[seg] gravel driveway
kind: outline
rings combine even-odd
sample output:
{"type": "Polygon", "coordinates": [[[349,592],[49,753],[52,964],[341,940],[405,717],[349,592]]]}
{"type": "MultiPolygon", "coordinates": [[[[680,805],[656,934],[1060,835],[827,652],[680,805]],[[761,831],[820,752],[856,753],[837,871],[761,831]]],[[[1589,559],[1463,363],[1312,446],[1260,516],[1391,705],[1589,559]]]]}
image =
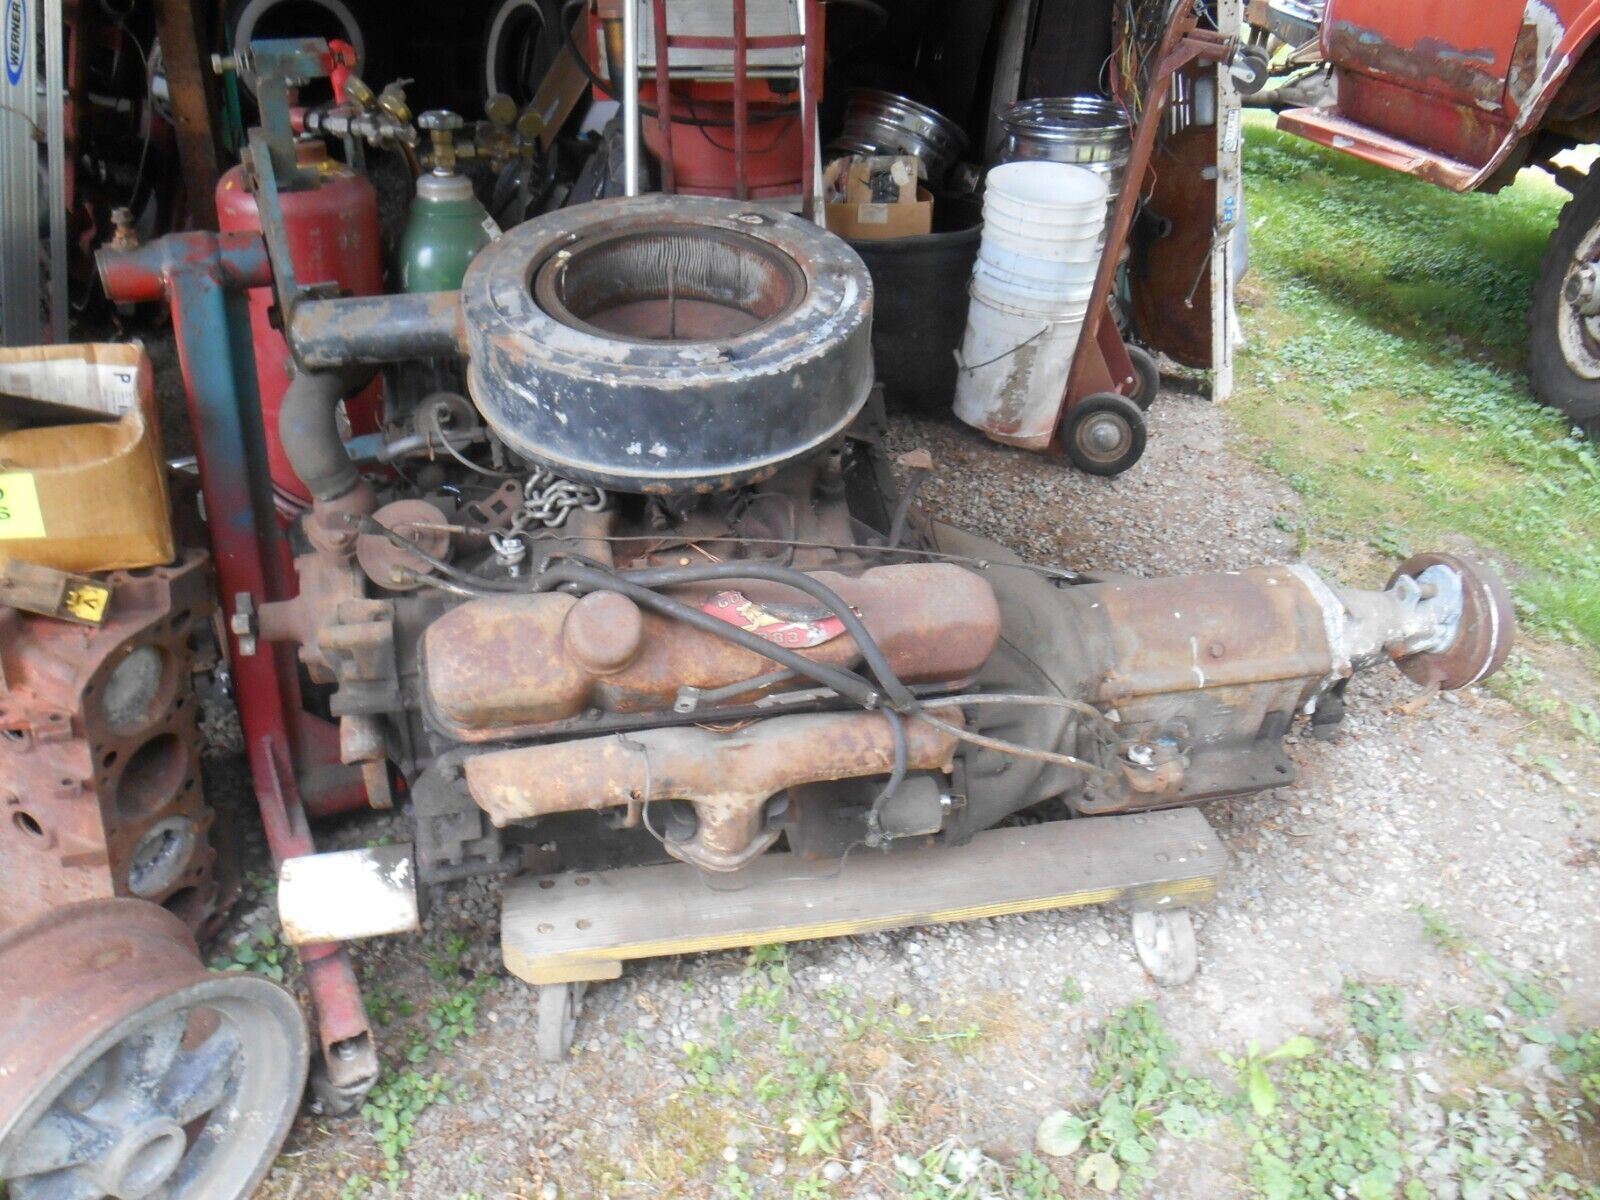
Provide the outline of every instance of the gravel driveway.
{"type": "MultiPolygon", "coordinates": [[[[1592,918],[1600,898],[1600,764],[1570,744],[1542,746],[1522,713],[1481,689],[1442,697],[1411,714],[1394,707],[1416,689],[1388,669],[1351,686],[1348,719],[1334,741],[1298,740],[1289,748],[1301,771],[1297,786],[1205,809],[1231,853],[1221,897],[1196,917],[1201,967],[1193,983],[1169,992],[1151,984],[1134,958],[1124,912],[1086,909],[790,947],[785,961],[750,970],[743,955],[724,954],[632,964],[621,980],[590,991],[571,1062],[547,1067],[533,1051],[534,993],[499,971],[495,888],[478,883],[443,900],[424,935],[362,946],[357,961],[391,1023],[381,1033],[391,1058],[415,1044],[421,1080],[394,1098],[438,1098],[417,1117],[392,1190],[410,1197],[771,1196],[887,1197],[907,1193],[906,1161],[952,1138],[1009,1165],[1030,1148],[1043,1114],[1093,1101],[1089,1078],[1102,1025],[1137,1000],[1152,1000],[1188,1069],[1235,1088],[1218,1056],[1300,1035],[1346,1038],[1346,983],[1397,984],[1412,1025],[1423,1031],[1454,1005],[1494,1005],[1480,960],[1542,983],[1563,1005],[1551,1023],[1600,1023],[1600,941],[1592,918]],[[845,1114],[829,1149],[804,1149],[774,1094],[800,1063],[843,1078],[845,1114]],[[426,1047],[427,1015],[455,1021],[439,1003],[463,995],[470,1020],[426,1047]],[[1569,755],[1555,774],[1518,764],[1544,753],[1569,755]],[[1438,913],[1431,939],[1414,906],[1438,913]]],[[[1149,454],[1126,476],[1102,481],[993,445],[947,422],[900,418],[893,435],[896,450],[926,445],[938,465],[921,498],[935,515],[989,534],[1038,560],[1145,574],[1234,568],[1293,558],[1297,498],[1239,454],[1226,410],[1189,396],[1166,395],[1153,411],[1149,454]]],[[[389,1194],[374,1118],[327,1119],[305,1114],[264,1194],[305,1199],[389,1194]]],[[[1173,1197],[1249,1196],[1248,1135],[1222,1118],[1198,1140],[1158,1139],[1145,1194],[1173,1197]]],[[[1469,1097],[1476,1083],[1436,1038],[1394,1066],[1425,1093],[1469,1097]]],[[[1540,1055],[1522,1053],[1498,1084],[1539,1088],[1550,1074],[1540,1055]]],[[[1592,1142],[1563,1148],[1565,1170],[1592,1179],[1600,1153],[1592,1142]]],[[[339,835],[349,845],[383,834],[385,821],[367,817],[339,835]]],[[[1065,1196],[1099,1194],[1073,1181],[1072,1161],[1056,1162],[1065,1196]]],[[[1051,1195],[1038,1178],[1012,1195],[1051,1195]]]]}

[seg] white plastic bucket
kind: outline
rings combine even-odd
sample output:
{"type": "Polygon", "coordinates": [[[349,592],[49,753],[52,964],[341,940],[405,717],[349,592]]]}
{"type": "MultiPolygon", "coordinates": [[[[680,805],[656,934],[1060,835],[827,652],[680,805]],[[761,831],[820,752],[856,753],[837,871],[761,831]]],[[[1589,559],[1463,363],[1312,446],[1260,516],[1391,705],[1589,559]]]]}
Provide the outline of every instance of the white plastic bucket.
{"type": "Polygon", "coordinates": [[[1001,442],[1036,449],[1048,444],[1053,434],[1065,386],[1082,327],[1082,314],[1066,319],[993,300],[974,287],[959,358],[954,410],[957,417],[1001,442]]]}
{"type": "Polygon", "coordinates": [[[975,264],[973,279],[994,299],[1023,307],[1043,303],[1053,308],[1059,304],[1086,303],[1098,268],[1098,262],[1055,261],[1038,258],[991,245],[985,240],[975,264]]]}
{"type": "Polygon", "coordinates": [[[990,168],[985,178],[985,209],[1042,225],[1076,225],[1104,210],[1110,193],[1105,180],[1086,168],[1064,163],[1037,161],[1019,161],[990,168]]]}
{"type": "Polygon", "coordinates": [[[997,201],[991,197],[985,200],[984,213],[986,223],[1014,236],[1023,235],[1040,242],[1075,241],[1098,235],[1105,225],[1106,211],[1098,208],[1090,210],[1078,209],[1051,214],[1049,219],[1042,218],[997,201]]]}
{"type": "Polygon", "coordinates": [[[1003,251],[1051,262],[1092,262],[1098,259],[1105,232],[1107,188],[1104,179],[1087,169],[1062,162],[1021,161],[994,167],[985,179],[983,244],[1003,251]]]}
{"type": "Polygon", "coordinates": [[[980,295],[991,304],[1000,304],[1039,316],[1059,320],[1081,317],[1087,308],[1093,285],[1033,288],[1019,286],[1013,281],[1006,284],[999,283],[980,265],[975,270],[970,289],[973,294],[980,295]]]}
{"type": "Polygon", "coordinates": [[[1102,212],[1096,218],[1077,227],[1053,226],[1049,237],[1041,237],[1039,229],[1007,215],[985,216],[982,236],[985,244],[1051,261],[1094,262],[1100,258],[1104,240],[1106,223],[1102,212]]]}

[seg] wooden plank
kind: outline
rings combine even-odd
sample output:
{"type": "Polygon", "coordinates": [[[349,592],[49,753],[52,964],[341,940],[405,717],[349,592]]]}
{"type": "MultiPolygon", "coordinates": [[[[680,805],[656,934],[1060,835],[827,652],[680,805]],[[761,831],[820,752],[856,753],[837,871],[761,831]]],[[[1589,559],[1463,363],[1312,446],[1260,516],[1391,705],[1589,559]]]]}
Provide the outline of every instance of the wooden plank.
{"type": "Polygon", "coordinates": [[[1024,97],[1051,97],[1100,92],[1102,69],[1112,50],[1113,7],[1102,0],[1040,0],[1032,22],[1031,35],[1024,62],[1022,93],[1024,97]]]}
{"type": "Polygon", "coordinates": [[[110,598],[110,587],[90,577],[65,572],[49,567],[25,562],[0,559],[0,603],[23,611],[62,619],[81,624],[98,626],[104,623],[110,598]]]}
{"type": "Polygon", "coordinates": [[[921,847],[886,855],[857,848],[841,872],[831,863],[802,862],[789,855],[766,855],[738,876],[705,876],[684,864],[519,878],[505,888],[501,947],[509,971],[532,984],[616,979],[625,960],[829,937],[1114,901],[1147,908],[1188,906],[1212,899],[1225,865],[1225,850],[1198,810],[1185,810],[1083,819],[984,831],[962,848],[921,847]]]}
{"type": "Polygon", "coordinates": [[[989,116],[985,129],[982,159],[984,163],[992,162],[1002,146],[1005,132],[999,115],[1019,99],[1027,37],[1038,0],[1007,0],[1001,21],[999,41],[989,100],[989,116]]]}
{"type": "MultiPolygon", "coordinates": [[[[540,83],[535,95],[525,110],[536,113],[542,123],[538,138],[542,150],[549,152],[564,124],[590,85],[587,77],[573,55],[568,41],[564,41],[561,49],[540,83]]],[[[582,27],[574,32],[575,37],[581,37],[588,24],[580,15],[573,20],[582,27]]]]}

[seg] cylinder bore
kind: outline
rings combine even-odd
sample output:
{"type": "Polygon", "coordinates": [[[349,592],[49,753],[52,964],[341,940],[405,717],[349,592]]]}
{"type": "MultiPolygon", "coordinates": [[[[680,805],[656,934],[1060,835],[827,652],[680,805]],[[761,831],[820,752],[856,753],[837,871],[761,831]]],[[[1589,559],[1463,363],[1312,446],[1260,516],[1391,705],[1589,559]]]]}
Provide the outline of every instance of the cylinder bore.
{"type": "Polygon", "coordinates": [[[614,490],[662,494],[732,490],[770,477],[787,462],[821,450],[845,430],[864,404],[871,386],[871,279],[861,259],[843,240],[798,217],[726,199],[653,195],[574,206],[523,223],[481,251],[462,284],[471,396],[491,428],[513,451],[564,476],[614,490]]]}
{"type": "Polygon", "coordinates": [[[182,817],[173,817],[158,822],[143,834],[130,857],[127,868],[127,887],[133,895],[143,898],[156,898],[172,889],[189,866],[195,850],[198,834],[192,821],[182,817]]]}
{"type": "Polygon", "coordinates": [[[134,816],[154,811],[171,799],[182,785],[189,768],[187,748],[176,734],[167,732],[156,735],[140,745],[128,759],[117,784],[117,808],[125,816],[134,816]]]}
{"type": "Polygon", "coordinates": [[[100,707],[107,726],[113,733],[124,734],[137,730],[160,715],[167,698],[167,662],[162,650],[152,644],[133,648],[110,672],[105,681],[100,698],[100,707]]]}
{"type": "Polygon", "coordinates": [[[805,278],[798,264],[786,254],[760,241],[720,230],[666,224],[593,239],[553,256],[536,272],[534,294],[540,308],[564,323],[596,334],[652,342],[689,342],[730,338],[748,333],[792,310],[805,294],[805,278]]]}

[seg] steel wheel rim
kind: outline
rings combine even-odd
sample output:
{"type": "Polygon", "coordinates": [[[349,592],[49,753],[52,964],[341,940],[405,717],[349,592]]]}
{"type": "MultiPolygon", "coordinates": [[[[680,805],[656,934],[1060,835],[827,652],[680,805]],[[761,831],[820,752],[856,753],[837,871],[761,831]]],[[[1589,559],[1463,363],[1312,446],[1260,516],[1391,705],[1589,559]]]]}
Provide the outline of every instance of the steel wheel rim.
{"type": "Polygon", "coordinates": [[[1600,223],[1588,231],[1573,254],[1563,281],[1562,291],[1557,308],[1557,336],[1564,360],[1574,373],[1585,379],[1600,380],[1600,316],[1585,316],[1576,302],[1567,298],[1568,286],[1587,268],[1593,267],[1600,258],[1600,223]]]}
{"type": "Polygon", "coordinates": [[[1124,418],[1112,412],[1097,412],[1086,417],[1078,425],[1074,433],[1075,444],[1086,458],[1098,463],[1114,463],[1126,454],[1133,441],[1132,429],[1124,418]]]}
{"type": "Polygon", "coordinates": [[[307,1050],[303,1017],[292,997],[268,981],[244,975],[215,975],[190,984],[122,1016],[70,1059],[21,1111],[0,1140],[0,1176],[9,1182],[11,1200],[229,1200],[248,1196],[267,1171],[295,1115],[305,1078],[307,1050]]]}

